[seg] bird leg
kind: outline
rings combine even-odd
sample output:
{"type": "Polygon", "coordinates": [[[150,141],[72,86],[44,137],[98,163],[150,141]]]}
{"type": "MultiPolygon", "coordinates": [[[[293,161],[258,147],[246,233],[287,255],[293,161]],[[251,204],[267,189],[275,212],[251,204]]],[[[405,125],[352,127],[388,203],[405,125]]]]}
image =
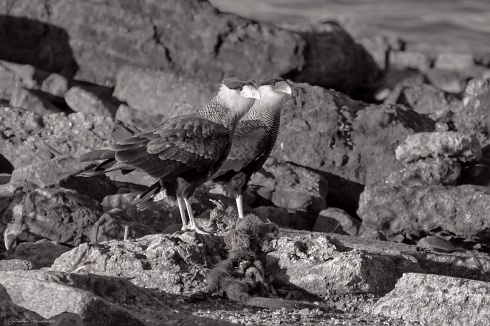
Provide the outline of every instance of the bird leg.
{"type": "Polygon", "coordinates": [[[243,207],[243,198],[242,194],[238,194],[236,198],[237,210],[238,210],[239,218],[244,218],[243,207]]]}
{"type": "Polygon", "coordinates": [[[179,207],[179,211],[181,216],[182,222],[182,230],[185,230],[187,227],[187,225],[185,213],[184,198],[180,196],[177,196],[177,202],[179,207]]]}
{"type": "MultiPolygon", "coordinates": [[[[184,199],[189,217],[189,223],[185,228],[185,230],[193,230],[197,233],[201,234],[205,234],[208,235],[209,233],[203,230],[196,224],[195,220],[191,206],[191,204],[188,198],[184,198],[184,199]]],[[[184,226],[183,229],[184,231],[184,226]]]]}

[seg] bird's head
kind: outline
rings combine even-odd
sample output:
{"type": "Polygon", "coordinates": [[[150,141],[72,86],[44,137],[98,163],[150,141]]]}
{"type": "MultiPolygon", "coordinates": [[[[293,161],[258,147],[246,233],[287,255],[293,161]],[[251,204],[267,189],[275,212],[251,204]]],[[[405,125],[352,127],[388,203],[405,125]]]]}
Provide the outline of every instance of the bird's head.
{"type": "Polygon", "coordinates": [[[234,114],[240,118],[250,109],[256,100],[260,100],[260,94],[254,85],[248,81],[242,81],[235,77],[223,79],[217,95],[223,105],[230,109],[234,114]]]}
{"type": "Polygon", "coordinates": [[[264,105],[269,107],[273,107],[277,106],[286,98],[292,94],[292,90],[288,83],[285,79],[278,77],[275,77],[268,79],[261,82],[258,88],[261,97],[260,106],[264,105]]]}

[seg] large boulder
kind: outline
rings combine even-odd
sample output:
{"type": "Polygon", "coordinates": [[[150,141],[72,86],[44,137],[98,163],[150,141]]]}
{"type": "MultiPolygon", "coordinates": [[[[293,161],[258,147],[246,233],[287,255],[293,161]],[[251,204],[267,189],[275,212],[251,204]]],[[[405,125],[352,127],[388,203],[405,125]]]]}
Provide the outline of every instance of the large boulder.
{"type": "Polygon", "coordinates": [[[272,153],[279,161],[290,161],[294,163],[334,174],[348,180],[363,184],[371,184],[379,180],[384,180],[391,172],[400,170],[402,166],[397,160],[394,153],[396,148],[408,135],[423,131],[431,131],[434,127],[434,121],[429,118],[401,105],[376,105],[355,101],[340,93],[319,87],[306,84],[294,84],[292,98],[283,105],[281,125],[276,145],[272,153]]]}
{"type": "Polygon", "coordinates": [[[378,184],[367,188],[361,195],[358,213],[366,227],[380,231],[389,238],[402,234],[410,238],[441,231],[464,238],[469,237],[476,237],[486,242],[490,237],[490,218],[487,208],[490,204],[490,195],[486,187],[470,185],[465,185],[453,187],[437,186],[416,187],[412,186],[400,186],[388,184],[378,184]]]}
{"type": "Polygon", "coordinates": [[[105,85],[113,85],[117,70],[123,65],[128,64],[160,70],[171,70],[186,73],[214,83],[226,76],[235,75],[245,79],[264,78],[277,75],[334,88],[347,92],[365,84],[378,77],[379,70],[369,54],[338,26],[328,24],[319,31],[302,30],[293,31],[220,12],[205,0],[177,0],[167,1],[163,4],[150,1],[140,1],[130,4],[123,0],[113,1],[109,4],[84,0],[53,0],[47,5],[41,1],[21,0],[11,5],[0,6],[0,14],[10,15],[1,21],[4,33],[0,34],[0,59],[33,64],[46,70],[72,75],[79,64],[77,78],[105,85]]]}
{"type": "Polygon", "coordinates": [[[410,323],[434,324],[447,326],[454,325],[479,325],[486,326],[490,325],[490,285],[486,282],[443,276],[406,273],[398,282],[394,290],[379,300],[369,311],[371,313],[400,318],[410,323]]]}

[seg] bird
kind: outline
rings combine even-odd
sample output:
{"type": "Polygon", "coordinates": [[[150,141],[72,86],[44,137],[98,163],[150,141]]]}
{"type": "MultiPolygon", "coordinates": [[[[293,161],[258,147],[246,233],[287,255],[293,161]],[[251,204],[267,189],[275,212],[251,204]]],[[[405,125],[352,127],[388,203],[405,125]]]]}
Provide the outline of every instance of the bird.
{"type": "Polygon", "coordinates": [[[233,135],[239,119],[245,115],[255,102],[260,100],[260,94],[252,82],[240,80],[234,76],[223,80],[216,96],[203,108],[195,113],[171,118],[165,121],[152,131],[138,133],[130,137],[118,141],[108,149],[98,150],[85,154],[80,157],[81,162],[100,160],[105,160],[93,168],[82,171],[77,175],[86,177],[121,169],[121,173],[129,173],[133,171],[141,171],[159,180],[139,195],[138,209],[143,209],[162,188],[166,189],[167,195],[177,200],[182,221],[182,231],[191,230],[201,234],[208,233],[197,226],[189,199],[197,188],[212,176],[223,162],[229,152],[233,135]],[[186,209],[189,217],[189,223],[187,223],[185,213],[186,209]]]}
{"type": "Polygon", "coordinates": [[[231,150],[223,164],[219,168],[212,178],[214,182],[224,185],[229,196],[235,196],[239,217],[244,218],[243,207],[243,199],[242,194],[245,190],[252,174],[258,171],[263,165],[270,154],[276,141],[278,134],[280,122],[280,114],[281,108],[285,100],[292,94],[292,90],[288,83],[285,79],[278,77],[272,77],[261,82],[258,88],[261,97],[261,101],[256,101],[252,107],[239,122],[236,129],[233,137],[231,150]]]}

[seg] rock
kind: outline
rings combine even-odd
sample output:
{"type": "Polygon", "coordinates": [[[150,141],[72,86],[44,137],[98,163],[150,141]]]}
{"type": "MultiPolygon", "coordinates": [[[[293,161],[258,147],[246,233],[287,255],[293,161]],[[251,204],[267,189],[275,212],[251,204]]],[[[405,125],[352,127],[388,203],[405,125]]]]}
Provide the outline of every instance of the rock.
{"type": "Polygon", "coordinates": [[[50,188],[48,189],[38,189],[22,195],[19,203],[13,202],[4,214],[4,218],[11,216],[11,223],[16,231],[16,236],[20,236],[23,233],[31,234],[73,246],[88,241],[93,226],[102,214],[102,208],[98,202],[89,197],[82,196],[71,190],[63,189],[50,188]]]}
{"type": "Polygon", "coordinates": [[[177,223],[181,223],[180,213],[177,206],[174,202],[167,198],[163,200],[150,204],[147,209],[141,211],[137,210],[136,204],[134,202],[138,194],[136,193],[128,193],[124,194],[118,194],[105,197],[102,203],[103,208],[106,212],[116,208],[124,211],[126,215],[130,217],[132,221],[136,221],[158,232],[162,232],[167,227],[177,223]]]}
{"type": "Polygon", "coordinates": [[[488,108],[490,105],[490,78],[485,79],[474,79],[469,82],[464,94],[463,105],[455,110],[454,118],[454,123],[458,130],[465,132],[476,132],[484,146],[489,143],[490,125],[490,113],[488,108]]]}
{"type": "Polygon", "coordinates": [[[118,188],[108,177],[104,175],[100,175],[91,177],[79,177],[71,175],[65,178],[64,178],[59,181],[59,186],[67,189],[71,189],[77,191],[81,195],[90,197],[100,202],[102,202],[106,196],[115,194],[118,192],[118,188]]]}
{"type": "Polygon", "coordinates": [[[0,301],[0,321],[3,325],[7,325],[16,321],[20,323],[24,321],[29,322],[29,324],[37,326],[42,325],[42,322],[48,322],[43,317],[36,313],[30,310],[15,304],[10,300],[0,301]]]}
{"type": "Polygon", "coordinates": [[[475,64],[474,59],[472,54],[450,53],[442,53],[436,56],[434,66],[436,69],[459,70],[464,70],[473,68],[475,64]]]}
{"type": "Polygon", "coordinates": [[[452,159],[445,159],[437,158],[435,159],[425,159],[413,162],[409,164],[403,169],[398,172],[394,172],[387,178],[386,182],[393,185],[414,186],[425,186],[448,185],[455,185],[458,181],[461,175],[462,169],[461,163],[458,162],[452,159]]]}
{"type": "Polygon", "coordinates": [[[115,305],[87,291],[82,290],[66,285],[55,282],[40,280],[33,277],[29,274],[18,275],[15,273],[1,272],[0,284],[6,288],[14,303],[18,305],[34,311],[45,318],[50,318],[66,311],[77,313],[81,318],[86,326],[93,325],[109,324],[112,323],[120,325],[139,325],[143,326],[146,324],[126,310],[115,305]]]}
{"type": "Polygon", "coordinates": [[[42,115],[55,114],[63,111],[57,107],[45,97],[40,92],[21,87],[17,87],[13,94],[10,101],[10,105],[14,107],[24,109],[28,111],[42,115]]]}
{"type": "Polygon", "coordinates": [[[407,273],[399,280],[394,290],[382,298],[369,310],[371,313],[400,318],[409,322],[418,322],[426,324],[449,325],[490,325],[490,285],[486,282],[441,276],[407,273]]]}
{"type": "Polygon", "coordinates": [[[341,253],[338,247],[326,237],[321,235],[313,237],[280,238],[277,243],[277,250],[268,255],[267,270],[274,275],[274,281],[281,284],[290,283],[315,295],[324,296],[330,293],[347,293],[351,292],[374,293],[384,293],[390,291],[394,286],[399,276],[393,261],[388,256],[374,255],[358,250],[341,253]]]}
{"type": "Polygon", "coordinates": [[[481,145],[475,136],[466,135],[462,133],[448,131],[450,132],[426,132],[409,135],[401,145],[395,150],[396,158],[405,165],[416,160],[421,160],[429,158],[450,158],[462,162],[468,162],[480,160],[482,153],[481,145]]]}
{"type": "Polygon", "coordinates": [[[420,71],[424,71],[428,70],[431,66],[431,59],[425,54],[420,52],[408,51],[391,51],[389,55],[390,65],[397,68],[408,68],[415,69],[420,71]]]}
{"type": "Polygon", "coordinates": [[[354,218],[344,211],[340,209],[332,207],[329,207],[319,213],[312,231],[318,232],[333,233],[344,234],[352,236],[356,236],[359,230],[361,223],[361,221],[355,218],[354,218]]]}
{"type": "Polygon", "coordinates": [[[459,94],[463,92],[466,86],[465,76],[462,76],[462,73],[457,71],[451,70],[434,69],[430,69],[425,72],[428,80],[431,84],[448,93],[459,94]]]}
{"type": "Polygon", "coordinates": [[[0,271],[11,271],[26,270],[30,270],[35,269],[34,265],[32,262],[25,260],[11,259],[7,259],[9,260],[0,260],[0,271]]]}
{"type": "MultiPolygon", "coordinates": [[[[341,235],[282,229],[281,236],[274,246],[276,250],[270,253],[267,258],[267,270],[281,283],[287,281],[302,288],[322,296],[334,293],[356,292],[359,288],[363,288],[361,292],[386,289],[390,292],[399,278],[405,273],[418,273],[444,275],[479,280],[485,280],[469,252],[461,252],[443,253],[431,250],[421,250],[417,246],[398,243],[373,240],[341,235]]],[[[476,253],[485,271],[490,271],[490,255],[482,253],[476,253]]]]}
{"type": "Polygon", "coordinates": [[[490,195],[485,187],[469,185],[450,187],[441,186],[423,187],[416,187],[381,184],[366,187],[360,198],[358,213],[366,227],[376,230],[380,230],[388,239],[402,233],[410,238],[410,236],[420,237],[421,232],[428,234],[437,230],[445,232],[461,237],[475,237],[487,242],[490,234],[490,220],[485,207],[490,204],[490,195]]]}
{"type": "Polygon", "coordinates": [[[163,115],[149,115],[141,111],[136,110],[132,108],[127,105],[121,104],[118,108],[114,119],[124,122],[123,123],[136,126],[139,130],[144,131],[150,131],[160,125],[163,119],[163,115]]]}
{"type": "Polygon", "coordinates": [[[123,277],[129,279],[134,285],[150,288],[157,288],[163,291],[174,293],[193,292],[204,288],[203,282],[206,268],[210,268],[216,261],[214,256],[220,254],[224,245],[215,239],[210,237],[204,241],[212,241],[204,245],[201,240],[192,237],[188,239],[172,238],[168,235],[154,234],[132,241],[113,241],[100,244],[83,244],[59,257],[50,268],[55,271],[72,271],[83,268],[84,273],[94,273],[102,275],[123,277]]]}
{"type": "Polygon", "coordinates": [[[91,242],[99,243],[99,242],[112,240],[114,239],[119,240],[123,240],[124,238],[125,227],[128,226],[128,239],[134,239],[142,237],[146,235],[157,233],[152,228],[137,220],[129,217],[120,209],[115,208],[102,215],[97,222],[93,226],[90,238],[91,242]]]}
{"type": "Polygon", "coordinates": [[[440,110],[444,110],[450,107],[455,107],[461,103],[457,99],[446,94],[442,91],[431,85],[425,84],[418,84],[416,85],[408,85],[400,87],[399,91],[394,91],[398,94],[393,103],[402,104],[407,106],[413,109],[420,114],[429,114],[440,110]]]}
{"type": "Polygon", "coordinates": [[[267,219],[281,227],[304,230],[311,230],[312,226],[314,222],[311,217],[307,214],[295,213],[290,213],[287,209],[279,207],[267,206],[260,206],[252,209],[251,213],[261,217],[267,219]]]}
{"type": "Polygon", "coordinates": [[[4,274],[8,276],[13,275],[30,279],[35,279],[40,281],[51,282],[74,287],[86,291],[90,292],[95,295],[103,298],[112,303],[127,303],[136,299],[139,301],[148,301],[149,297],[149,291],[143,288],[139,288],[124,278],[106,276],[94,274],[83,274],[60,272],[41,270],[34,270],[32,271],[21,271],[6,273],[4,274]]]}
{"type": "Polygon", "coordinates": [[[278,207],[282,207],[290,210],[306,212],[316,214],[326,207],[326,198],[328,191],[328,182],[324,177],[314,172],[302,167],[287,163],[279,162],[273,158],[269,158],[262,168],[265,172],[255,173],[250,180],[249,187],[258,188],[258,193],[278,207]]]}
{"type": "Polygon", "coordinates": [[[63,113],[43,116],[9,107],[0,107],[0,140],[3,145],[1,149],[2,155],[9,160],[14,167],[18,168],[47,160],[55,157],[67,155],[78,157],[90,150],[107,147],[116,139],[131,136],[136,130],[112,119],[80,114],[71,114],[67,116],[63,113]]]}
{"type": "Polygon", "coordinates": [[[122,0],[106,4],[75,1],[53,0],[49,7],[26,0],[22,0],[13,7],[3,7],[0,14],[10,15],[3,28],[9,32],[12,28],[16,33],[6,33],[0,37],[1,53],[15,53],[7,58],[15,58],[63,75],[74,74],[75,62],[79,64],[76,78],[108,86],[113,85],[116,72],[120,67],[128,64],[158,70],[170,70],[183,72],[207,81],[217,82],[225,76],[236,75],[244,79],[265,78],[272,76],[290,76],[294,79],[336,88],[347,92],[369,82],[379,71],[369,54],[339,27],[332,24],[325,24],[321,31],[300,33],[219,12],[206,1],[188,0],[173,0],[162,7],[152,3],[142,2],[129,6],[122,0]]]}
{"type": "Polygon", "coordinates": [[[19,260],[23,260],[31,262],[34,268],[37,269],[44,267],[50,267],[56,259],[64,253],[70,250],[70,248],[44,239],[34,243],[27,242],[19,244],[15,249],[14,258],[19,260]]]}
{"type": "Polygon", "coordinates": [[[12,182],[28,181],[33,183],[42,188],[59,184],[62,180],[79,171],[87,164],[83,163],[80,163],[78,159],[70,156],[58,156],[58,157],[18,168],[13,171],[12,176],[12,182]]]}
{"type": "Polygon", "coordinates": [[[116,101],[112,99],[112,88],[103,87],[96,85],[79,85],[70,88],[65,94],[64,98],[69,107],[74,111],[93,115],[114,118],[119,105],[116,101]]]}
{"type": "Polygon", "coordinates": [[[177,76],[172,73],[128,66],[122,68],[118,71],[114,96],[120,100],[126,102],[130,107],[150,115],[159,115],[164,119],[179,115],[188,114],[193,112],[205,106],[217,92],[219,86],[212,87],[199,81],[177,76]]]}
{"type": "Polygon", "coordinates": [[[324,171],[351,181],[362,184],[371,184],[379,180],[385,180],[391,172],[400,170],[401,164],[395,159],[394,148],[409,135],[414,133],[434,130],[434,121],[403,106],[389,105],[370,105],[366,103],[354,101],[342,94],[321,88],[304,84],[293,84],[293,97],[286,102],[282,110],[281,125],[276,145],[271,155],[281,161],[287,161],[316,170],[324,171]]]}
{"type": "Polygon", "coordinates": [[[37,69],[30,65],[24,65],[0,60],[0,98],[10,100],[16,89],[22,88],[32,90],[38,90],[54,96],[62,96],[68,89],[68,80],[63,76],[56,73],[51,73],[37,69]]]}

